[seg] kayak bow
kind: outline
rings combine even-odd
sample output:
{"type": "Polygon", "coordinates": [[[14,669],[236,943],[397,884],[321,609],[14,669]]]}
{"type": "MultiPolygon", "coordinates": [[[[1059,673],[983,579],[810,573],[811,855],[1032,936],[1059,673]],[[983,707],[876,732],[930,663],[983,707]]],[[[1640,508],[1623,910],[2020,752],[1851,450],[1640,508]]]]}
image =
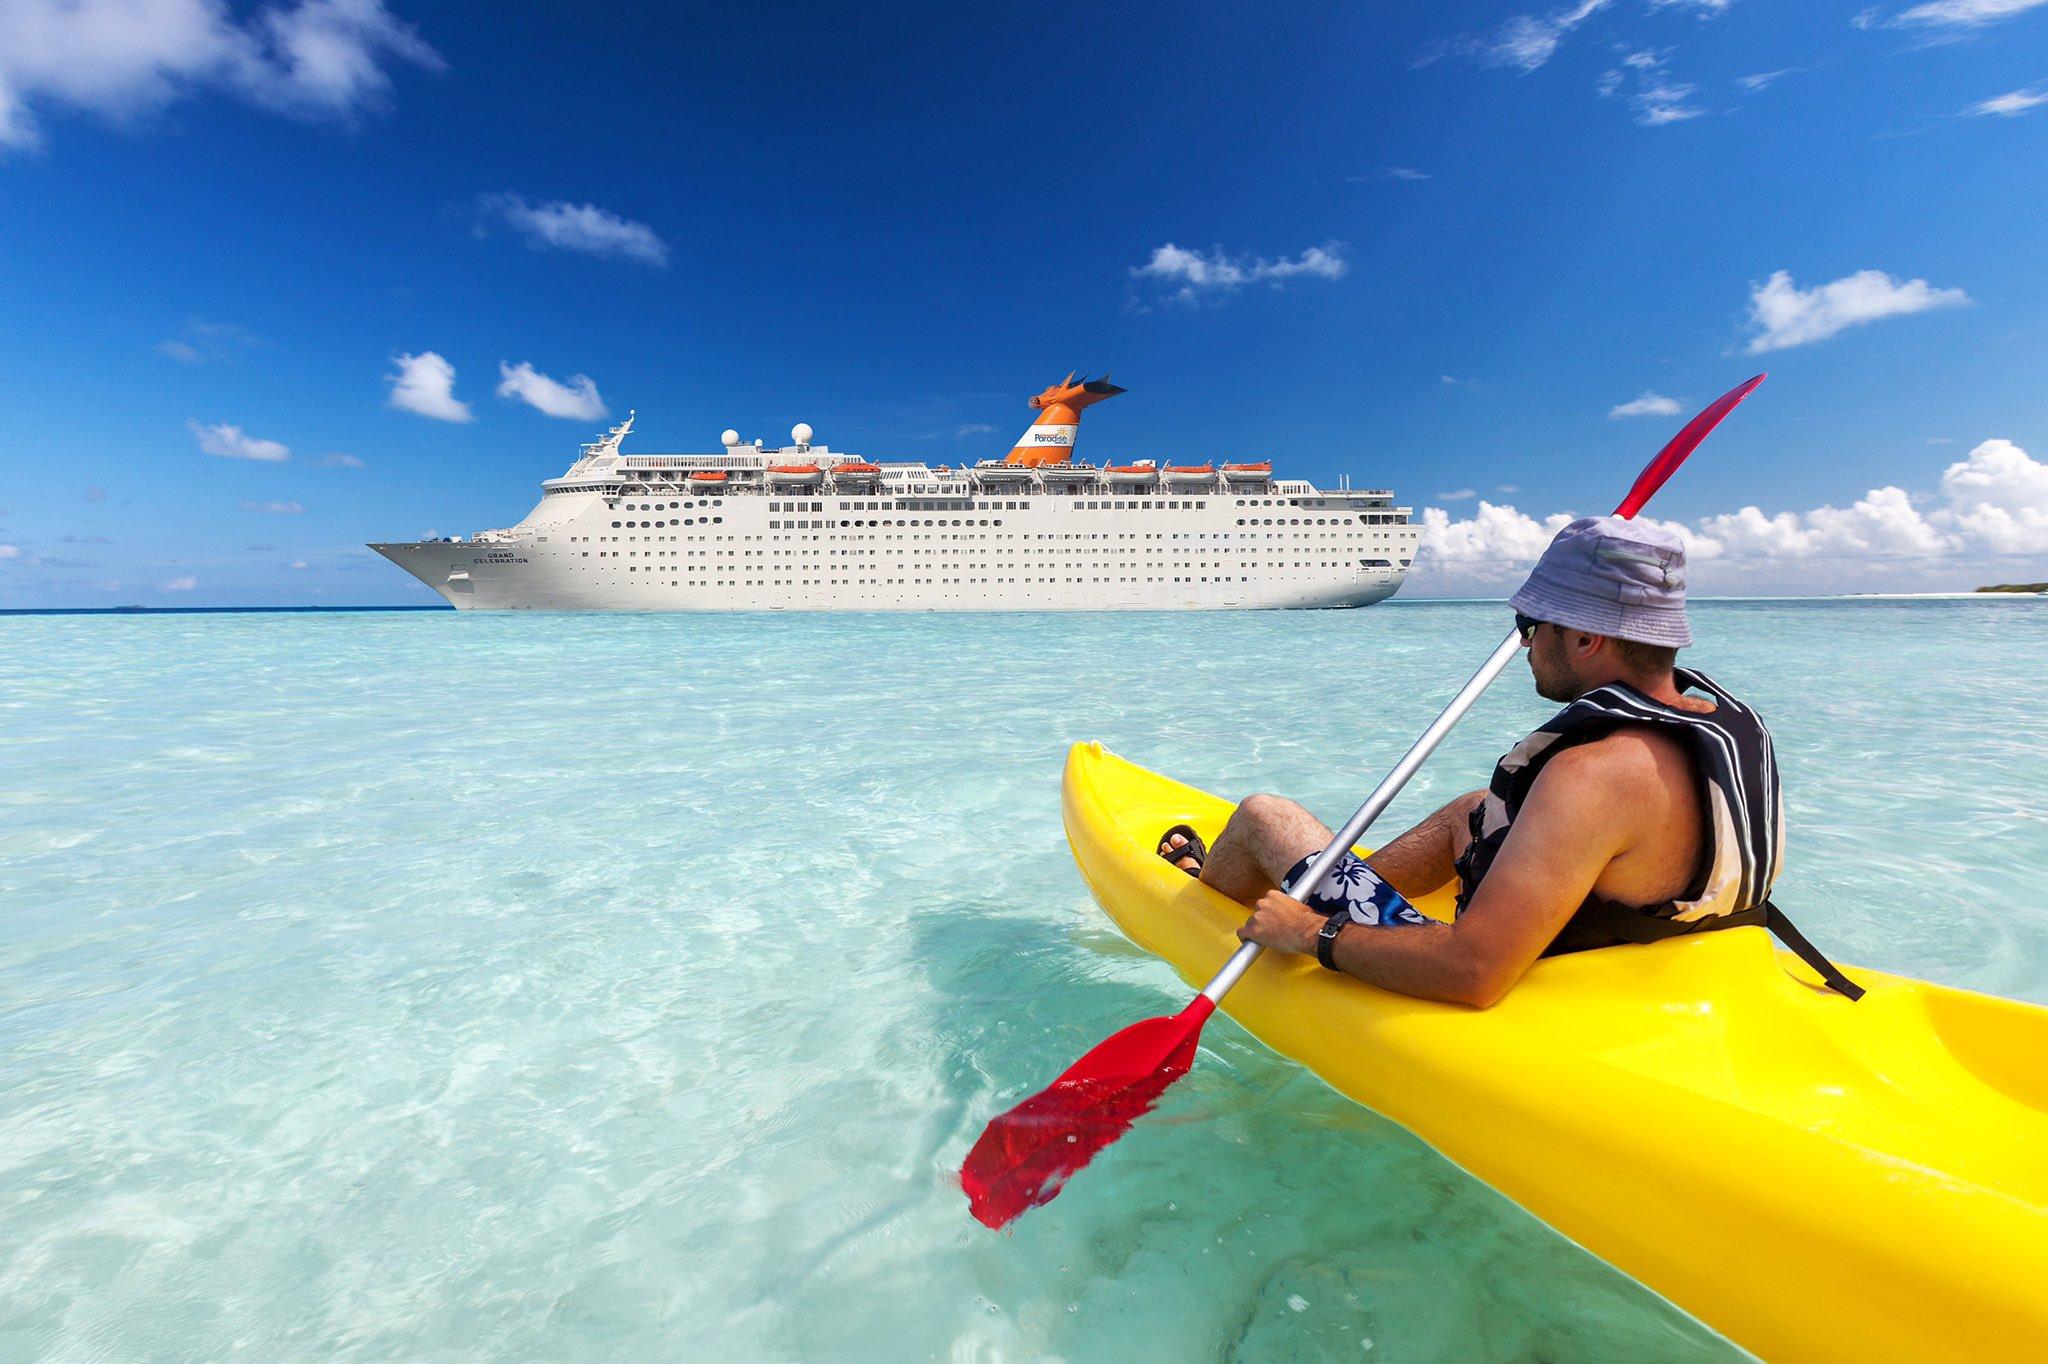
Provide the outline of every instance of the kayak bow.
{"type": "MultiPolygon", "coordinates": [[[[1392,1120],[1571,1239],[1764,1357],[1970,1359],[2030,1356],[2048,1340],[2048,1009],[1870,971],[1851,972],[1869,993],[1855,1004],[1826,990],[1756,927],[1539,960],[1503,1002],[1484,1012],[1408,998],[1324,970],[1305,957],[1269,958],[1248,974],[1222,1007],[1259,1039],[1392,1120]]],[[[1085,743],[1070,751],[1062,792],[1067,839],[1091,891],[1123,931],[1194,984],[1232,949],[1246,911],[1155,855],[1159,831],[1184,821],[1213,841],[1232,806],[1085,743]]],[[[1449,918],[1449,888],[1415,901],[1423,913],[1449,918]]]]}

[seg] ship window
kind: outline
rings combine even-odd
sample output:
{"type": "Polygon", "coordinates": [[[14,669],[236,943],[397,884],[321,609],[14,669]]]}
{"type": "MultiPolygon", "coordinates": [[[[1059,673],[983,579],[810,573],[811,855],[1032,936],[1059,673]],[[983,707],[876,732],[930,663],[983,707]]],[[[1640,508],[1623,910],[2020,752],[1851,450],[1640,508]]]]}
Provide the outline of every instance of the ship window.
{"type": "Polygon", "coordinates": [[[622,523],[618,521],[613,521],[610,525],[614,528],[620,528],[622,523]]]}

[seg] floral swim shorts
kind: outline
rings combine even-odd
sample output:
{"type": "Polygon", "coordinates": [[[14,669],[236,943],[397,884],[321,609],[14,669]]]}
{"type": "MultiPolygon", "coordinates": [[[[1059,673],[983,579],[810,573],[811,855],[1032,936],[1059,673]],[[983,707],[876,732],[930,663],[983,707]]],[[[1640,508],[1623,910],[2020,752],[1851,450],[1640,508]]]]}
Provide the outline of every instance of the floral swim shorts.
{"type": "MultiPolygon", "coordinates": [[[[1328,916],[1347,912],[1355,923],[1384,927],[1418,925],[1429,923],[1391,884],[1383,880],[1356,854],[1348,850],[1303,899],[1304,905],[1328,916]]],[[[1283,880],[1281,889],[1291,891],[1321,851],[1299,860],[1283,880]]]]}

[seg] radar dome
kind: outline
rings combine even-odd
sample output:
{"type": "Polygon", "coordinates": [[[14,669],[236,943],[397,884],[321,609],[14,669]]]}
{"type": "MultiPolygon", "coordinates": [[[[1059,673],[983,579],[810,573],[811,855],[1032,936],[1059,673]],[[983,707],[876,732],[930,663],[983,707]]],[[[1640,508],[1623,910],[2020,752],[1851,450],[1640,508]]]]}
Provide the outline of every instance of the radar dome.
{"type": "Polygon", "coordinates": [[[791,433],[793,441],[799,445],[809,445],[814,435],[813,429],[809,424],[800,422],[793,427],[791,433]]]}
{"type": "Polygon", "coordinates": [[[733,447],[739,444],[740,440],[739,433],[733,429],[726,429],[721,436],[721,443],[727,447],[733,447]]]}

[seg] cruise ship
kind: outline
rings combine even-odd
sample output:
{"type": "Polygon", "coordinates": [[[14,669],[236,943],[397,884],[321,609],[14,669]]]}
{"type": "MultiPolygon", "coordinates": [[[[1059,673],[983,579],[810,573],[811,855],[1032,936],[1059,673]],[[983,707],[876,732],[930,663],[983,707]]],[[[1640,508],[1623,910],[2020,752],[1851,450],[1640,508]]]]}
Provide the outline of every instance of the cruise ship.
{"type": "Polygon", "coordinates": [[[1319,490],[1308,482],[1274,478],[1271,462],[1076,463],[1076,434],[1085,408],[1127,391],[1107,380],[1069,377],[1030,400],[1036,418],[1006,457],[958,467],[861,459],[818,444],[809,425],[795,425],[789,445],[771,449],[727,429],[718,455],[626,455],[633,415],[589,445],[563,476],[543,482],[540,502],[517,525],[461,537],[369,545],[460,609],[591,611],[1167,610],[1359,607],[1383,600],[1400,588],[1414,557],[1420,531],[1388,490],[1319,490]]]}

